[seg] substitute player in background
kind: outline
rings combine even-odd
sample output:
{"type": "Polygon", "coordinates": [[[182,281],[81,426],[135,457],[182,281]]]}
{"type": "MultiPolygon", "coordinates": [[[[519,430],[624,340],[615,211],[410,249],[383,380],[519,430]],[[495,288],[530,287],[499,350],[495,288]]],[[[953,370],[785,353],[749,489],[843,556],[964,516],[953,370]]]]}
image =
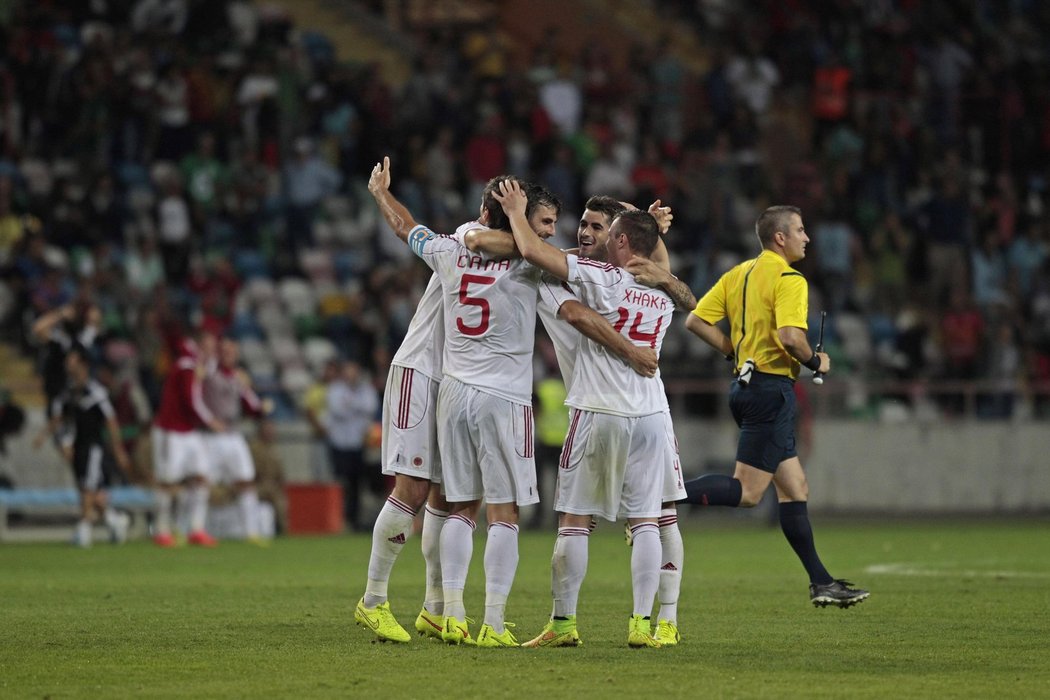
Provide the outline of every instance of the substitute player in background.
{"type": "MultiPolygon", "coordinates": [[[[536,305],[540,301],[558,306],[577,301],[558,285],[540,286],[540,271],[521,261],[494,260],[472,253],[452,237],[439,236],[422,226],[405,227],[412,217],[389,196],[379,204],[393,209],[388,218],[400,222],[394,229],[441,277],[446,343],[438,402],[438,435],[443,464],[442,480],[452,513],[441,534],[444,604],[443,640],[451,644],[471,643],[462,596],[471,555],[475,517],[483,499],[488,503],[489,532],[485,558],[486,584],[486,615],[476,644],[491,647],[518,646],[503,618],[505,606],[517,566],[517,507],[536,502],[530,396],[536,305]]],[[[580,306],[586,319],[580,323],[581,332],[600,338],[631,359],[632,365],[647,373],[655,372],[655,352],[639,352],[594,312],[580,306]]],[[[484,202],[492,227],[507,229],[506,217],[488,190],[484,202]]],[[[373,170],[373,177],[389,187],[389,158],[373,170]]]]}
{"type": "Polygon", "coordinates": [[[807,341],[808,285],[802,274],[792,269],[790,265],[804,258],[808,239],[798,207],[776,206],[766,209],[755,224],[762,251],[759,256],[727,271],[699,301],[685,324],[688,329],[717,350],[734,359],[738,373],[744,368],[745,375],[732,383],[729,406],[740,429],[734,476],[709,474],[687,482],[687,503],[751,508],[758,503],[772,480],[777,492],[781,529],[810,576],[810,597],[813,605],[848,607],[867,599],[869,591],[850,588],[851,582],[831,577],[817,554],[807,508],[808,483],[796,450],[795,431],[796,401],[793,386],[802,365],[815,372],[827,373],[831,368],[828,354],[814,352],[807,341]],[[731,335],[726,336],[715,324],[728,317],[731,335]],[[754,369],[747,383],[745,364],[751,362],[754,369]]]}
{"type": "Polygon", "coordinates": [[[209,474],[212,483],[231,483],[237,494],[237,503],[247,541],[256,544],[264,544],[259,532],[258,511],[259,502],[255,486],[255,468],[247,442],[237,427],[244,413],[262,422],[273,406],[258,396],[252,388],[249,376],[239,365],[239,344],[231,338],[221,338],[218,345],[218,362],[205,376],[203,383],[203,396],[205,405],[227,430],[203,434],[205,450],[210,461],[209,474]]]}
{"type": "MultiPolygon", "coordinates": [[[[626,516],[634,542],[631,565],[635,609],[629,619],[628,644],[635,647],[661,647],[650,631],[650,615],[659,580],[661,549],[658,531],[664,464],[675,461],[674,436],[662,414],[670,412],[660,377],[640,378],[585,338],[579,344],[567,404],[573,408],[560,466],[555,510],[562,512],[552,565],[555,607],[553,618],[541,634],[525,646],[575,646],[580,642],[576,626],[576,604],[587,566],[589,529],[592,515],[612,520],[626,516]]],[[[660,236],[656,220],[646,212],[623,212],[614,222],[608,242],[608,264],[568,254],[529,235],[524,218],[524,195],[517,183],[506,182],[496,196],[509,214],[517,247],[525,259],[576,288],[581,298],[635,343],[659,350],[675,307],[669,295],[640,285],[620,267],[635,255],[651,256],[660,236]]]]}
{"type": "Polygon", "coordinates": [[[179,354],[165,379],[160,403],[151,432],[154,474],[158,492],[158,507],[154,541],[160,547],[171,547],[177,545],[172,530],[175,497],[180,497],[188,519],[189,529],[187,540],[190,544],[209,547],[218,544],[205,530],[209,494],[208,479],[209,460],[203,440],[202,429],[206,428],[221,434],[228,428],[208,408],[203,399],[202,380],[210,363],[214,362],[217,341],[214,334],[200,330],[195,341],[188,339],[181,341],[177,350],[179,354]]]}
{"type": "Polygon", "coordinates": [[[126,541],[130,517],[109,507],[105,489],[112,481],[107,456],[107,432],[110,452],[123,473],[130,474],[131,464],[120,438],[120,431],[113,408],[105,388],[90,376],[90,360],[88,352],[83,346],[74,343],[65,349],[64,373],[67,377],[67,387],[52,402],[47,432],[55,435],[64,421],[68,421],[71,431],[62,435],[61,451],[71,465],[80,498],[81,517],[76,529],[74,543],[82,548],[91,546],[93,525],[100,514],[115,544],[126,541]]]}

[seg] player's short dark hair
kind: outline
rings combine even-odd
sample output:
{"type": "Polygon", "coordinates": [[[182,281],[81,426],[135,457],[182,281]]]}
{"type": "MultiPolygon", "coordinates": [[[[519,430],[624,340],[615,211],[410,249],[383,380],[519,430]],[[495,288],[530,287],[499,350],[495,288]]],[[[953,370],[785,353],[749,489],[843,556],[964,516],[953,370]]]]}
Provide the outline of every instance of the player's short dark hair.
{"type": "Polygon", "coordinates": [[[654,217],[647,212],[639,210],[624,210],[614,219],[619,222],[619,233],[626,234],[632,250],[637,255],[649,257],[655,249],[660,236],[659,227],[654,217]]]}
{"type": "Polygon", "coordinates": [[[491,179],[487,182],[482,195],[482,206],[488,214],[488,228],[495,229],[511,232],[511,228],[509,218],[504,211],[501,204],[492,194],[498,190],[500,184],[505,181],[514,180],[513,176],[507,175],[500,175],[491,179]]]}
{"type": "Polygon", "coordinates": [[[531,182],[522,183],[527,199],[526,214],[526,218],[531,217],[537,206],[545,206],[554,210],[556,215],[560,215],[561,209],[561,203],[559,198],[552,192],[542,185],[531,182]]]}
{"type": "Polygon", "coordinates": [[[799,207],[790,205],[776,205],[768,208],[762,213],[756,222],[756,233],[763,249],[769,248],[772,243],[774,234],[778,231],[787,232],[791,215],[796,214],[801,216],[801,211],[799,207]]]}
{"type": "Polygon", "coordinates": [[[602,213],[607,217],[607,224],[610,225],[613,220],[623,212],[628,210],[621,203],[621,202],[613,197],[604,195],[596,195],[589,198],[585,204],[585,209],[602,213]]]}

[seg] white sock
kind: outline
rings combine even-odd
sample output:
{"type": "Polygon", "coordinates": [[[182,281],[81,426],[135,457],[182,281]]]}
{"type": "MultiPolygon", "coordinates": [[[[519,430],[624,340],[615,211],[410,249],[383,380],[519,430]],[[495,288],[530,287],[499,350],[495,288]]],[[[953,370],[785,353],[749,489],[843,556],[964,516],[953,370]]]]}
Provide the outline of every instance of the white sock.
{"type": "Polygon", "coordinates": [[[117,511],[111,507],[106,507],[103,512],[103,521],[110,530],[116,529],[120,523],[120,517],[117,511]]]}
{"type": "Polygon", "coordinates": [[[81,547],[87,547],[91,546],[92,540],[92,522],[86,519],[82,519],[78,521],[76,528],[76,544],[81,547]]]}
{"type": "Polygon", "coordinates": [[[372,546],[368,569],[368,578],[364,598],[365,607],[372,608],[387,601],[387,587],[391,571],[410,533],[415,514],[408,505],[390,496],[386,501],[377,518],[373,529],[372,546]]]}
{"type": "Polygon", "coordinates": [[[662,558],[659,583],[658,598],[660,605],[658,619],[668,620],[673,623],[677,623],[677,607],[681,584],[682,571],[684,563],[684,546],[680,530],[678,526],[676,509],[663,509],[659,521],[659,527],[662,558]]]}
{"type": "Polygon", "coordinates": [[[652,614],[653,603],[659,583],[661,551],[658,527],[655,523],[645,522],[631,527],[633,541],[631,563],[634,606],[633,614],[648,617],[652,614]]]}
{"type": "Polygon", "coordinates": [[[426,590],[424,602],[424,608],[429,612],[436,615],[443,615],[444,603],[442,585],[442,571],[440,553],[441,533],[448,516],[447,512],[433,509],[428,504],[425,508],[421,538],[421,547],[426,567],[426,590]]]}
{"type": "Polygon", "coordinates": [[[440,555],[442,571],[442,582],[445,616],[462,620],[467,616],[462,598],[472,553],[472,537],[477,523],[464,515],[458,513],[449,516],[441,532],[440,543],[440,555]]]}
{"type": "Polygon", "coordinates": [[[157,506],[157,514],[155,526],[156,534],[161,535],[170,535],[172,531],[173,497],[171,493],[165,490],[157,490],[155,494],[157,506]]]}
{"type": "Polygon", "coordinates": [[[504,633],[504,619],[506,602],[513,584],[519,559],[518,544],[518,526],[507,522],[497,521],[489,524],[484,564],[486,583],[485,623],[490,625],[497,634],[504,633]]]}
{"type": "Polygon", "coordinates": [[[254,488],[247,488],[240,491],[238,495],[238,507],[242,520],[246,537],[250,539],[254,539],[259,537],[258,517],[258,509],[259,503],[257,493],[254,488]]]}
{"type": "Polygon", "coordinates": [[[576,614],[579,592],[587,570],[589,551],[589,528],[569,527],[559,527],[552,561],[552,590],[554,601],[553,617],[564,617],[576,614]]]}
{"type": "Polygon", "coordinates": [[[191,532],[204,531],[205,527],[210,491],[208,484],[197,484],[189,487],[189,528],[191,532]]]}

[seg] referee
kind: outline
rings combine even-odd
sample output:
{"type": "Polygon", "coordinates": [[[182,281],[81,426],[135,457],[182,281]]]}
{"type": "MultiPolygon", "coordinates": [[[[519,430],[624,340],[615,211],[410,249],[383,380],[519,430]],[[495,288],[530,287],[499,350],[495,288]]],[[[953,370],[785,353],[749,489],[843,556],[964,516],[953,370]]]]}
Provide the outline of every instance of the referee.
{"type": "Polygon", "coordinates": [[[848,607],[868,598],[869,592],[852,588],[849,582],[831,577],[817,554],[807,510],[808,483],[797,453],[795,435],[796,401],[793,389],[802,365],[815,372],[828,373],[831,363],[827,354],[814,352],[807,340],[808,286],[804,276],[789,266],[803,258],[809,241],[797,206],[774,206],[764,210],[755,227],[763,252],[728,271],[699,301],[686,323],[687,329],[734,361],[737,375],[730,392],[730,409],[740,429],[734,475],[708,474],[686,483],[688,504],[754,507],[772,481],[777,490],[781,529],[810,576],[810,597],[813,605],[848,607]],[[728,317],[731,335],[727,337],[715,324],[728,317]]]}

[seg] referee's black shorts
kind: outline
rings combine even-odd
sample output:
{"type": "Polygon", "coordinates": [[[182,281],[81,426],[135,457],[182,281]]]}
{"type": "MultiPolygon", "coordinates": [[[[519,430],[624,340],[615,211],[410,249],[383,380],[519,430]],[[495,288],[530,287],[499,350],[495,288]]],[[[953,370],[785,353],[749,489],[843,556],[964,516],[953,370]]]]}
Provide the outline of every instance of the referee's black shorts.
{"type": "Polygon", "coordinates": [[[733,416],[741,430],[735,460],[773,474],[781,462],[797,455],[795,436],[796,402],[792,380],[786,376],[763,373],[755,371],[747,387],[734,381],[731,388],[729,405],[733,416]]]}

